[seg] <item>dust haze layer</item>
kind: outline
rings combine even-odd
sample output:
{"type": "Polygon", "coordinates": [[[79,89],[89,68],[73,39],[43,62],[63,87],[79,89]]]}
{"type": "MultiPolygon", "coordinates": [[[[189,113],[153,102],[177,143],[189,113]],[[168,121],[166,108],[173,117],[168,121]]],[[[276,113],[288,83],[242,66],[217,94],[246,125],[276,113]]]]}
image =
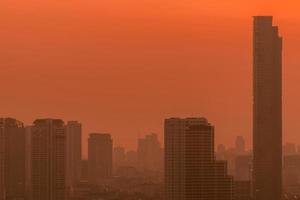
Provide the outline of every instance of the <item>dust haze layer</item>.
{"type": "Polygon", "coordinates": [[[137,137],[156,131],[162,137],[163,119],[172,116],[206,116],[216,127],[217,142],[232,144],[235,135],[244,135],[250,142],[251,130],[251,72],[251,24],[253,15],[274,15],[284,37],[284,138],[289,141],[300,141],[296,133],[299,128],[298,115],[300,110],[297,84],[300,78],[298,66],[300,63],[297,55],[299,51],[300,15],[296,9],[300,4],[295,2],[267,1],[247,1],[242,3],[236,0],[221,2],[212,0],[201,3],[193,0],[185,1],[135,1],[105,0],[100,2],[95,0],[64,2],[48,0],[40,1],[3,0],[0,4],[1,39],[0,62],[1,116],[13,116],[29,125],[35,118],[46,117],[61,118],[65,120],[78,120],[84,124],[84,138],[90,132],[111,132],[115,145],[124,145],[130,149],[135,148],[137,137]]]}

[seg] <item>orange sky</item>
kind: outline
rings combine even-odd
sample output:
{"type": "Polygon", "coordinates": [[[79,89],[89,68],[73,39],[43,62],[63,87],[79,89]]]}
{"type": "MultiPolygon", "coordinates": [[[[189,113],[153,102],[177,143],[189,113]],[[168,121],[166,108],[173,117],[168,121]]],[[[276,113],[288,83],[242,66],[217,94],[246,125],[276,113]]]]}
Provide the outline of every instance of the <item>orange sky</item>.
{"type": "Polygon", "coordinates": [[[124,144],[129,148],[135,148],[137,137],[152,132],[158,132],[162,138],[163,119],[172,116],[206,116],[216,127],[217,143],[222,142],[232,144],[235,136],[241,134],[251,140],[251,32],[253,15],[274,15],[275,21],[279,26],[284,39],[284,135],[286,141],[300,142],[299,104],[300,58],[300,2],[296,0],[279,1],[243,0],[210,0],[204,1],[192,0],[95,0],[0,0],[0,64],[1,68],[0,77],[0,115],[15,117],[29,124],[37,117],[55,117],[70,120],[76,119],[84,124],[85,138],[88,132],[109,132],[113,135],[116,145],[124,144]]]}

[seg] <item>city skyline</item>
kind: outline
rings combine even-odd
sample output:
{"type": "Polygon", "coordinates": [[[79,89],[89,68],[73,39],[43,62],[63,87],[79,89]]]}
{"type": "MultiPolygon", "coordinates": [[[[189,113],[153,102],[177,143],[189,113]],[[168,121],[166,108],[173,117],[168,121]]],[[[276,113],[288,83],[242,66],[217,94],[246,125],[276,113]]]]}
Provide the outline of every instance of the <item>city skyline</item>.
{"type": "Polygon", "coordinates": [[[75,0],[71,2],[27,0],[3,0],[0,4],[0,22],[3,26],[0,31],[0,100],[0,200],[90,200],[94,199],[113,200],[300,200],[300,125],[298,118],[300,110],[298,84],[300,80],[299,40],[300,26],[299,2],[272,0],[261,1],[253,0],[242,2],[238,0],[219,1],[123,0],[75,0]]]}
{"type": "MultiPolygon", "coordinates": [[[[252,178],[251,174],[252,168],[252,152],[245,148],[247,141],[241,136],[237,136],[233,146],[226,147],[222,145],[215,146],[215,127],[204,118],[173,118],[165,119],[165,134],[166,140],[164,152],[164,156],[161,153],[161,146],[156,134],[150,134],[141,139],[133,157],[131,152],[113,144],[114,138],[105,133],[91,133],[89,143],[90,150],[88,161],[88,168],[84,169],[86,160],[78,153],[81,129],[81,123],[74,121],[65,122],[60,119],[35,119],[33,126],[26,126],[20,121],[10,118],[1,118],[0,143],[4,142],[4,156],[1,148],[0,155],[4,160],[0,159],[0,189],[3,189],[2,182],[4,178],[6,192],[11,191],[20,198],[32,196],[33,199],[47,198],[53,200],[59,199],[90,200],[94,194],[101,195],[102,186],[105,191],[109,188],[113,193],[109,192],[105,195],[126,195],[113,188],[123,187],[122,182],[131,180],[135,185],[137,180],[143,185],[152,179],[154,194],[145,189],[136,190],[145,192],[141,194],[152,196],[152,199],[162,198],[162,175],[166,174],[166,184],[169,198],[164,200],[192,198],[193,199],[250,200],[252,178]],[[77,167],[66,164],[75,158],[74,164],[81,167],[79,183],[74,175],[74,183],[70,184],[68,175],[65,171],[76,174],[77,167]],[[165,173],[160,169],[158,162],[165,156],[165,173]],[[51,179],[51,174],[56,176],[55,180],[51,179]],[[181,183],[188,184],[181,189],[181,183]],[[19,181],[23,179],[23,184],[19,186],[19,181]],[[73,150],[71,154],[69,153],[70,146],[73,150]],[[150,166],[146,171],[143,166],[150,166]],[[17,163],[18,167],[6,167],[15,165],[17,163]],[[11,176],[16,173],[22,176],[11,176]],[[61,186],[64,182],[66,187],[61,186]],[[177,164],[182,162],[182,166],[177,164]],[[50,185],[45,184],[49,181],[50,185]],[[199,190],[208,192],[199,192],[199,190]]],[[[283,183],[285,195],[300,196],[300,190],[298,190],[300,174],[298,169],[300,158],[300,145],[293,143],[287,143],[282,147],[284,159],[283,183]]],[[[0,200],[2,197],[4,190],[0,190],[0,200]]],[[[132,190],[125,186],[132,196],[132,190]]],[[[269,146],[268,151],[273,147],[269,146]]]]}
{"type": "MultiPolygon", "coordinates": [[[[300,24],[298,22],[299,16],[296,10],[298,3],[260,3],[256,1],[247,2],[245,6],[235,0],[230,0],[225,2],[201,3],[192,0],[188,3],[164,1],[157,2],[141,1],[133,8],[134,0],[127,3],[114,0],[102,4],[91,0],[84,4],[80,1],[59,3],[47,0],[42,3],[30,1],[25,5],[21,0],[14,0],[14,6],[9,6],[8,0],[2,0],[1,5],[4,25],[0,40],[3,45],[0,62],[3,67],[0,89],[7,92],[1,94],[2,103],[1,116],[12,116],[29,125],[35,118],[53,117],[79,121],[84,124],[84,138],[90,132],[109,132],[117,138],[115,142],[121,145],[121,140],[127,148],[134,149],[138,137],[151,132],[156,132],[162,140],[162,119],[173,116],[207,116],[218,128],[217,140],[229,145],[236,135],[243,135],[249,142],[251,137],[251,34],[252,14],[273,14],[285,38],[285,49],[284,60],[286,67],[284,72],[285,114],[284,130],[286,141],[299,141],[297,117],[300,109],[297,102],[299,98],[296,85],[300,79],[298,71],[298,53],[300,24]],[[190,94],[194,91],[205,91],[207,95],[203,96],[197,93],[190,94]],[[189,105],[180,103],[185,99],[189,101],[189,105]],[[127,125],[133,123],[138,125],[134,127],[127,125]],[[97,12],[104,8],[107,12],[97,12]],[[177,88],[181,88],[182,93],[178,93],[177,88]]],[[[85,142],[83,148],[87,150],[85,142]]]]}

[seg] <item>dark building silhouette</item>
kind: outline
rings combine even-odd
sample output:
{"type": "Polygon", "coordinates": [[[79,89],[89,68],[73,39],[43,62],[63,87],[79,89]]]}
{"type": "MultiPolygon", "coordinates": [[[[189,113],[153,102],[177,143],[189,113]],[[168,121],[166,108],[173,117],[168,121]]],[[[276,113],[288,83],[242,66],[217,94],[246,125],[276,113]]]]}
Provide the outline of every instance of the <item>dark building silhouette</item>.
{"type": "Polygon", "coordinates": [[[254,17],[253,46],[253,120],[253,138],[254,168],[254,191],[253,189],[254,195],[257,200],[280,200],[282,195],[282,54],[282,39],[279,35],[278,31],[278,27],[272,25],[272,16],[258,16],[254,17]]]}
{"type": "Polygon", "coordinates": [[[240,181],[249,181],[251,180],[252,172],[251,174],[252,168],[252,156],[250,155],[239,155],[241,156],[237,156],[235,160],[235,180],[240,181]]]}
{"type": "Polygon", "coordinates": [[[234,184],[234,200],[252,200],[251,195],[251,182],[249,181],[235,181],[234,184]]]}
{"type": "Polygon", "coordinates": [[[81,154],[82,150],[81,148],[82,130],[82,126],[79,122],[75,121],[69,121],[66,125],[65,127],[66,131],[66,168],[67,166],[66,175],[67,186],[71,191],[74,186],[75,186],[80,183],[81,162],[81,154]]]}
{"type": "Polygon", "coordinates": [[[66,200],[66,172],[65,174],[66,166],[66,143],[65,145],[66,137],[65,130],[63,121],[59,119],[39,119],[34,121],[34,123],[31,129],[31,176],[32,200],[66,200]]]}
{"type": "Polygon", "coordinates": [[[124,167],[126,164],[126,153],[125,148],[118,146],[113,149],[113,164],[114,172],[116,172],[117,171],[119,167],[124,167]]]}
{"type": "Polygon", "coordinates": [[[284,191],[292,195],[300,195],[300,155],[286,155],[288,156],[284,156],[283,167],[283,185],[284,191]]]}
{"type": "Polygon", "coordinates": [[[137,159],[138,160],[137,152],[132,150],[127,152],[126,153],[126,164],[127,166],[131,166],[137,168],[138,163],[137,159]]]}
{"type": "Polygon", "coordinates": [[[32,155],[31,150],[32,152],[31,144],[32,140],[31,136],[31,132],[32,126],[26,126],[25,129],[25,158],[26,156],[25,165],[25,171],[26,175],[25,177],[26,195],[26,199],[31,199],[31,192],[32,190],[31,185],[32,187],[31,181],[32,173],[31,175],[32,168],[31,163],[32,165],[31,158],[32,155]]]}
{"type": "Polygon", "coordinates": [[[81,165],[80,180],[82,182],[88,182],[88,160],[81,160],[81,164],[80,167],[81,165]]]}
{"type": "Polygon", "coordinates": [[[233,178],[227,175],[227,165],[226,161],[219,161],[215,160],[214,149],[214,127],[204,118],[188,118],[184,119],[176,118],[165,119],[165,188],[166,200],[232,200],[233,196],[233,178]]]}
{"type": "Polygon", "coordinates": [[[296,144],[292,143],[286,143],[283,147],[283,154],[284,156],[293,155],[297,154],[297,149],[296,144]]]}
{"type": "Polygon", "coordinates": [[[223,144],[219,144],[217,147],[217,154],[224,154],[226,151],[227,150],[225,145],[223,144]]]}
{"type": "Polygon", "coordinates": [[[237,136],[235,143],[235,148],[237,155],[245,154],[246,152],[245,141],[243,137],[241,136],[237,136]]]}
{"type": "Polygon", "coordinates": [[[110,134],[105,134],[93,133],[89,135],[88,144],[88,163],[89,183],[92,185],[102,185],[104,181],[112,177],[112,160],[113,142],[110,134]]]}
{"type": "Polygon", "coordinates": [[[0,118],[0,200],[8,200],[25,199],[25,151],[25,129],[23,123],[15,119],[9,118],[0,118]]]}
{"type": "Polygon", "coordinates": [[[1,128],[0,135],[0,200],[4,200],[5,198],[5,188],[4,177],[5,173],[4,169],[5,171],[4,165],[5,167],[4,160],[5,148],[4,143],[5,145],[4,140],[5,142],[4,137],[4,132],[1,128]]]}
{"type": "Polygon", "coordinates": [[[149,134],[144,137],[139,139],[138,142],[137,154],[138,158],[138,169],[145,173],[150,172],[154,172],[162,171],[163,165],[163,154],[162,150],[157,134],[149,134]]]}

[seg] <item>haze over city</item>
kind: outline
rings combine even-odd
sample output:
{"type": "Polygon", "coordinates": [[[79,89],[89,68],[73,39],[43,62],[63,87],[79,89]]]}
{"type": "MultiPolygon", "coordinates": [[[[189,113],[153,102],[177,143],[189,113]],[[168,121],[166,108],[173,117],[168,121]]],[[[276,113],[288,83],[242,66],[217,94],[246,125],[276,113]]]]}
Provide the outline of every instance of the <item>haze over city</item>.
{"type": "Polygon", "coordinates": [[[300,4],[290,0],[286,1],[231,0],[225,1],[210,0],[204,1],[188,0],[184,1],[158,0],[79,0],[67,1],[43,0],[1,0],[0,5],[0,92],[0,200],[296,200],[300,198],[300,125],[298,118],[300,110],[298,85],[300,80],[299,60],[300,40],[300,4]]]}
{"type": "Polygon", "coordinates": [[[284,137],[285,141],[299,141],[298,132],[300,126],[297,122],[300,109],[298,102],[300,98],[297,85],[300,79],[298,64],[300,26],[298,9],[300,4],[294,1],[240,1],[234,0],[224,1],[132,1],[106,0],[101,2],[92,0],[84,1],[61,2],[48,0],[40,1],[2,0],[0,4],[1,40],[0,60],[1,68],[1,115],[15,117],[30,125],[35,118],[50,117],[72,120],[76,119],[83,123],[84,135],[84,152],[86,156],[86,142],[88,133],[93,131],[108,132],[114,136],[116,144],[123,145],[131,149],[136,148],[137,138],[152,132],[158,133],[161,141],[163,130],[163,119],[172,116],[205,116],[216,125],[218,133],[216,137],[217,143],[232,144],[236,135],[243,135],[251,146],[251,44],[251,27],[253,15],[275,15],[275,23],[279,25],[284,36],[284,72],[283,76],[284,90],[284,137]]]}

